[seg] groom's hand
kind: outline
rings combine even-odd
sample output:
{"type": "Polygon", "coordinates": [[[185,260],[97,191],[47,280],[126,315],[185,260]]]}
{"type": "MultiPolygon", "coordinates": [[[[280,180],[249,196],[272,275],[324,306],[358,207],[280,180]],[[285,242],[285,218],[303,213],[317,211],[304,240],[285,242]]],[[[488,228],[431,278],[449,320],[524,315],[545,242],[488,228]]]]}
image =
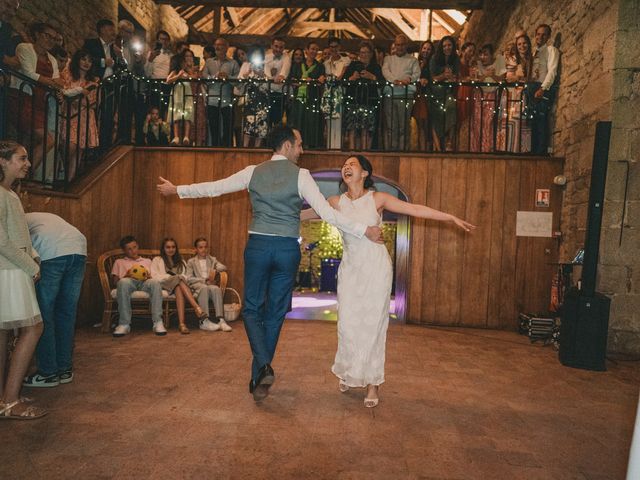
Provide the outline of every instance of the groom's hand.
{"type": "Polygon", "coordinates": [[[373,242],[378,243],[383,243],[382,231],[380,227],[376,226],[368,226],[365,232],[365,236],[370,240],[373,242]]]}
{"type": "Polygon", "coordinates": [[[157,185],[157,189],[162,195],[166,196],[173,195],[177,194],[177,187],[167,180],[162,177],[159,177],[159,180],[161,183],[157,185]]]}

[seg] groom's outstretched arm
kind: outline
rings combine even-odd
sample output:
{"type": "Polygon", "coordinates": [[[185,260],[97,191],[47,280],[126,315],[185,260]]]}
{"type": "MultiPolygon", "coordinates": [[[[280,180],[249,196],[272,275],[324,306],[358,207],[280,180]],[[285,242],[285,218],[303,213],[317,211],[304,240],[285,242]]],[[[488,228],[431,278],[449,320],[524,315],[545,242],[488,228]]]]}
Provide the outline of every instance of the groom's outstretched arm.
{"type": "Polygon", "coordinates": [[[159,192],[166,196],[176,194],[182,199],[189,198],[216,197],[225,194],[247,189],[256,165],[251,165],[236,173],[224,179],[212,182],[194,183],[196,184],[175,186],[171,182],[160,177],[161,182],[157,187],[159,192]]]}
{"type": "Polygon", "coordinates": [[[378,226],[369,226],[359,222],[355,222],[348,218],[340,212],[331,207],[320,191],[318,186],[307,169],[300,169],[298,180],[298,188],[300,196],[305,199],[310,206],[322,219],[346,232],[350,233],[360,238],[366,235],[370,240],[377,241],[380,236],[380,230],[378,226]]]}

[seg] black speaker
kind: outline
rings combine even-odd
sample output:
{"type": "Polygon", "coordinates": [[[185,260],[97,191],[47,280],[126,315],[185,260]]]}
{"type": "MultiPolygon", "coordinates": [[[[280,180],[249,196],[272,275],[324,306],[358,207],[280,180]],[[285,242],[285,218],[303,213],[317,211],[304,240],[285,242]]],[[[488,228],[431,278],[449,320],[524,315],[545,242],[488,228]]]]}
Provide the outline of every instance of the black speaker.
{"type": "Polygon", "coordinates": [[[597,122],[596,128],[588,208],[587,227],[584,250],[584,259],[582,273],[582,292],[588,296],[593,296],[595,291],[597,267],[603,208],[607,168],[611,129],[611,122],[597,122]]]}
{"type": "Polygon", "coordinates": [[[596,128],[588,208],[587,229],[584,250],[584,257],[580,290],[573,288],[565,296],[561,311],[560,348],[559,357],[562,364],[567,366],[591,370],[605,371],[606,350],[607,346],[610,299],[595,290],[600,238],[611,128],[611,122],[597,122],[596,128]]]}
{"type": "Polygon", "coordinates": [[[566,366],[590,370],[606,371],[606,355],[610,302],[609,298],[599,293],[589,296],[573,287],[565,296],[564,303],[561,310],[560,346],[559,357],[561,363],[566,366]]]}

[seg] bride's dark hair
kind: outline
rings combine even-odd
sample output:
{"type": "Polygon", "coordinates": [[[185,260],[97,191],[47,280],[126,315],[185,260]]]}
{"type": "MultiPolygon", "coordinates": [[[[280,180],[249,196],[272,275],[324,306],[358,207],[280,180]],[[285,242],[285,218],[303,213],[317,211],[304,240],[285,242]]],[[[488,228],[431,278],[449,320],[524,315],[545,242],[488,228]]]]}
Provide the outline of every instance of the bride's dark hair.
{"type": "MultiPolygon", "coordinates": [[[[373,168],[371,162],[363,155],[352,155],[347,158],[356,158],[358,161],[362,169],[368,172],[368,176],[364,180],[364,188],[368,190],[369,189],[375,189],[374,185],[373,176],[373,168]]],[[[341,191],[347,190],[342,179],[341,178],[339,186],[341,191]]]]}

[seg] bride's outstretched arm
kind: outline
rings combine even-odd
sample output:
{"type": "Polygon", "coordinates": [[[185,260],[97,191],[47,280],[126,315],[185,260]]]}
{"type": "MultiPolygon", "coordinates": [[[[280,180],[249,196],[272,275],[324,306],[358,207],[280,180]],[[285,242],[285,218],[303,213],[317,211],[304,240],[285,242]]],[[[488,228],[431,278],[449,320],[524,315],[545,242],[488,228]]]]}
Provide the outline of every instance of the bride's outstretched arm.
{"type": "Polygon", "coordinates": [[[375,192],[376,204],[377,210],[384,209],[394,213],[402,214],[415,217],[428,219],[445,222],[450,222],[463,229],[468,232],[476,228],[476,226],[451,214],[447,213],[422,205],[409,203],[401,200],[387,193],[381,192],[375,192]]]}

